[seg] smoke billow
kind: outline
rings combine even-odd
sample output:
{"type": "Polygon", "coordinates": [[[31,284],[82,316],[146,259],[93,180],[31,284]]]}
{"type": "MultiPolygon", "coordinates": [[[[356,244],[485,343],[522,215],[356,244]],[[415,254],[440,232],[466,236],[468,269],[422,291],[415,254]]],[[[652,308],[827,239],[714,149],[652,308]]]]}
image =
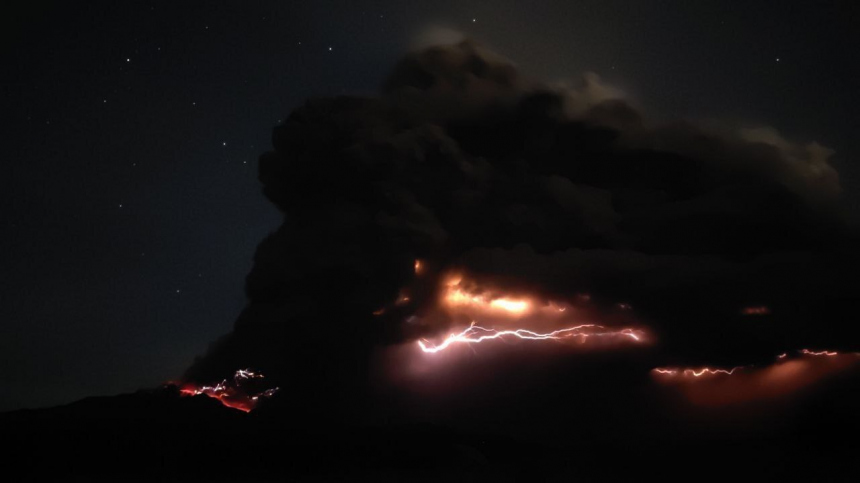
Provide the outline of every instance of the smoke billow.
{"type": "Polygon", "coordinates": [[[856,351],[858,330],[848,317],[857,301],[855,237],[843,223],[839,208],[840,178],[827,161],[832,152],[821,145],[792,143],[772,128],[710,130],[687,121],[654,126],[617,91],[590,73],[572,87],[544,84],[523,75],[508,61],[469,41],[410,53],[397,63],[378,98],[338,97],[310,100],[273,131],[273,150],[260,156],[259,175],[265,196],[283,212],[284,223],[259,245],[246,286],[248,303],[231,333],[215,343],[187,372],[186,380],[205,381],[224,378],[240,367],[256,367],[282,388],[280,399],[305,408],[336,408],[346,412],[370,391],[370,369],[374,350],[445,331],[445,321],[419,322],[445,270],[453,267],[504,288],[528,290],[550,298],[568,299],[587,292],[597,304],[629,303],[660,341],[654,358],[665,364],[691,363],[734,364],[769,360],[780,352],[811,346],[856,351]],[[769,312],[753,319],[742,311],[747,306],[766,306],[769,312]],[[409,302],[392,306],[404,287],[411,287],[409,302]],[[417,281],[414,260],[424,260],[428,272],[417,281]]]}

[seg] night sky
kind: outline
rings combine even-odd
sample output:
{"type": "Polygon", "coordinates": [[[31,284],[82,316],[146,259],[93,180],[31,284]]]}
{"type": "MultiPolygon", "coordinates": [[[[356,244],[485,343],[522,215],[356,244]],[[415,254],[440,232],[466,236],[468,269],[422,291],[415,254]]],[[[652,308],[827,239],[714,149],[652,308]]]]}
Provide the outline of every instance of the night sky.
{"type": "Polygon", "coordinates": [[[0,212],[4,234],[0,240],[0,355],[0,410],[58,404],[86,396],[130,391],[176,378],[219,336],[229,331],[245,303],[243,287],[257,244],[280,224],[281,215],[259,192],[257,157],[271,148],[272,128],[312,96],[376,93],[400,55],[425,41],[462,33],[505,55],[531,76],[549,81],[573,79],[590,70],[621,89],[653,119],[685,118],[771,125],[792,141],[816,141],[837,151],[831,163],[839,173],[849,213],[860,207],[856,99],[857,2],[592,1],[499,2],[466,1],[93,2],[86,6],[40,2],[3,14],[3,126],[5,154],[0,173],[0,212]]]}

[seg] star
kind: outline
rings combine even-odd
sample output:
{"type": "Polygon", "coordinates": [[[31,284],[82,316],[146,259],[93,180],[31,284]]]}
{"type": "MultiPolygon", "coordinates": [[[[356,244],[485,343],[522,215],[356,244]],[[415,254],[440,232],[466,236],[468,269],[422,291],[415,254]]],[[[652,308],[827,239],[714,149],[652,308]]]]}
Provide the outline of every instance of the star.
{"type": "Polygon", "coordinates": [[[331,51],[332,51],[332,47],[328,47],[328,50],[331,51]]]}

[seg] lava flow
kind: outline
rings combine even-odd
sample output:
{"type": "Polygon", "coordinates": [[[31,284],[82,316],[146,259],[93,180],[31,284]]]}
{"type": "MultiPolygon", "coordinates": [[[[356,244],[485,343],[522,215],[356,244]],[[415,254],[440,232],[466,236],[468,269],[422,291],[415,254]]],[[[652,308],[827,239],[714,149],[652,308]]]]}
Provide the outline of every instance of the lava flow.
{"type": "Polygon", "coordinates": [[[247,381],[257,379],[263,379],[264,376],[249,369],[241,369],[236,371],[230,381],[226,379],[213,386],[204,385],[200,386],[189,383],[184,384],[180,389],[180,395],[188,396],[204,395],[216,399],[225,406],[243,411],[247,413],[256,408],[258,402],[262,399],[271,397],[278,391],[277,387],[268,389],[255,393],[246,392],[247,381]]]}
{"type": "Polygon", "coordinates": [[[474,344],[489,340],[510,337],[528,340],[554,340],[577,339],[584,344],[590,337],[622,337],[637,342],[642,342],[644,334],[640,331],[630,329],[610,330],[596,324],[585,324],[557,330],[547,333],[540,333],[525,329],[505,330],[490,329],[478,326],[474,323],[460,333],[450,334],[442,343],[435,345],[426,340],[419,340],[418,344],[422,351],[429,353],[436,353],[446,349],[453,344],[474,344]]]}

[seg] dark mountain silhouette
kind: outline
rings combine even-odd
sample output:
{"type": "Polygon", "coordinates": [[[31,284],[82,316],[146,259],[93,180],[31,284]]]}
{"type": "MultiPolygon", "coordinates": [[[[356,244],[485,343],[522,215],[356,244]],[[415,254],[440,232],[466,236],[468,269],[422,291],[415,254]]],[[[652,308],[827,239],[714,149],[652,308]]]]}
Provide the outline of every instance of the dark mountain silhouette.
{"type": "Polygon", "coordinates": [[[858,448],[860,376],[855,372],[831,381],[803,402],[783,409],[788,417],[776,422],[774,418],[713,412],[705,417],[685,417],[676,412],[656,409],[644,401],[627,402],[652,418],[626,434],[615,430],[604,438],[600,436],[611,415],[595,410],[552,427],[518,428],[507,425],[481,429],[465,424],[396,423],[368,425],[342,425],[281,412],[266,404],[248,414],[225,407],[207,396],[180,397],[175,386],[110,397],[88,398],[65,406],[0,414],[6,446],[3,453],[6,472],[32,480],[44,478],[78,481],[285,481],[373,479],[387,481],[455,479],[471,481],[612,481],[656,478],[671,481],[721,476],[764,481],[798,481],[799,477],[819,481],[856,481],[858,470],[855,461],[858,448]],[[654,431],[642,435],[643,427],[654,431]]]}

